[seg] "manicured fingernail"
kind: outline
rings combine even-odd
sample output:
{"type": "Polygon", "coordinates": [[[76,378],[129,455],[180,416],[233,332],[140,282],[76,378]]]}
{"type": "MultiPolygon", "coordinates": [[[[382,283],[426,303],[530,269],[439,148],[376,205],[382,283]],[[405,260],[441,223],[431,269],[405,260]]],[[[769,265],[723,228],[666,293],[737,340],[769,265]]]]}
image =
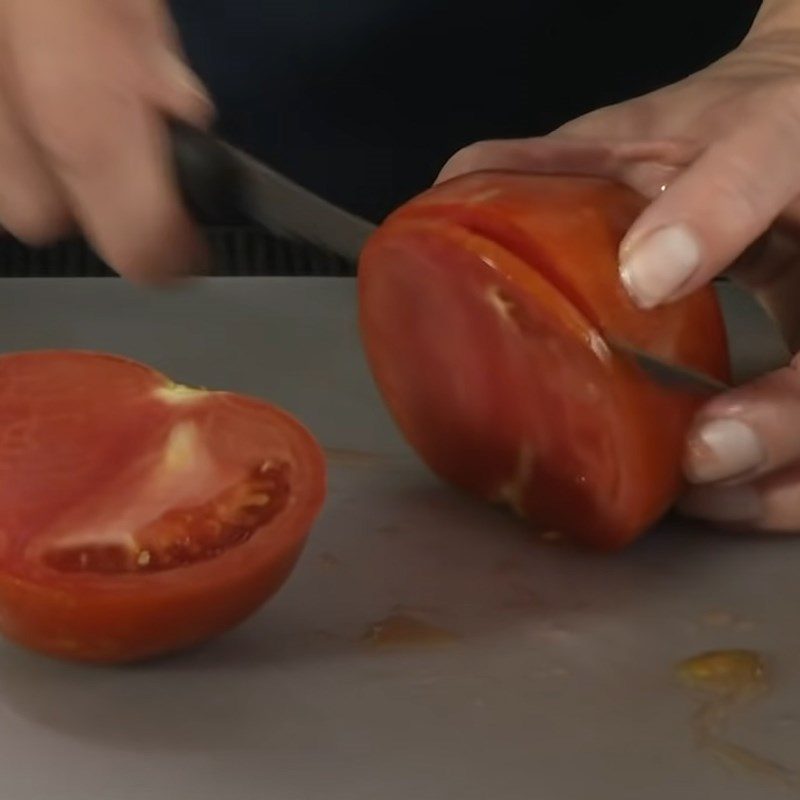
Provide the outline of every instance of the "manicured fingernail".
{"type": "Polygon", "coordinates": [[[187,91],[195,95],[199,98],[207,102],[211,102],[208,92],[199,78],[180,56],[171,51],[167,50],[165,53],[165,68],[171,80],[182,89],[187,91]]]}
{"type": "Polygon", "coordinates": [[[623,284],[634,301],[642,308],[652,308],[669,299],[692,275],[700,265],[701,255],[699,244],[694,234],[684,224],[675,224],[657,230],[635,244],[627,251],[623,251],[620,273],[623,284]]]}
{"type": "Polygon", "coordinates": [[[164,51],[164,61],[162,69],[162,74],[170,87],[171,96],[167,101],[176,115],[181,119],[202,128],[210,126],[216,114],[214,103],[208,91],[200,79],[187,64],[176,54],[170,51],[164,51]]]}
{"type": "Polygon", "coordinates": [[[688,479],[695,483],[705,483],[726,480],[751,472],[765,461],[766,455],[762,442],[751,427],[736,419],[717,419],[704,424],[691,438],[689,444],[686,470],[688,479]]]}
{"type": "Polygon", "coordinates": [[[738,487],[728,486],[722,487],[712,487],[692,488],[679,503],[680,510],[686,515],[715,522],[745,523],[754,522],[762,516],[763,508],[760,496],[752,486],[742,486],[738,487]]]}

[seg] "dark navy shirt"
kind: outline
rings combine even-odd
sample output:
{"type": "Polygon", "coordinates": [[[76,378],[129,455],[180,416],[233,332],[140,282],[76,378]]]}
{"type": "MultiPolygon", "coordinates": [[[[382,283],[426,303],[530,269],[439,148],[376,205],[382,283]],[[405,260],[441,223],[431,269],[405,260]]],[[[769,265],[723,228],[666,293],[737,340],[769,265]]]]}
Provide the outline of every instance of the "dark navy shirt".
{"type": "Polygon", "coordinates": [[[639,0],[486,0],[473,6],[463,0],[171,0],[191,62],[212,90],[220,111],[219,130],[235,142],[327,197],[376,220],[407,198],[430,184],[445,159],[460,146],[482,138],[542,134],[586,110],[647,91],[702,67],[738,43],[760,4],[757,0],[666,0],[662,3],[639,0]]]}

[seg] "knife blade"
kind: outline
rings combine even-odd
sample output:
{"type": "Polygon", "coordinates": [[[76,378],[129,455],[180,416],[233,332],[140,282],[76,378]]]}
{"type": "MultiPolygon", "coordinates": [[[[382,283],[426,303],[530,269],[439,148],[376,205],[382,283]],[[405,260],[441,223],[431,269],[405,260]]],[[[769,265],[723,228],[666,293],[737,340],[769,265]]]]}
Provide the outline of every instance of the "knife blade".
{"type": "MultiPolygon", "coordinates": [[[[280,237],[307,242],[322,250],[355,263],[366,241],[376,228],[374,224],[342,209],[292,181],[277,171],[216,137],[179,122],[170,122],[170,129],[177,179],[188,208],[199,221],[214,221],[242,215],[280,237]]],[[[724,383],[702,373],[672,364],[621,341],[609,341],[611,348],[632,359],[653,379],[665,386],[708,394],[714,394],[729,389],[724,383]]]]}
{"type": "Polygon", "coordinates": [[[279,237],[307,242],[324,251],[355,263],[367,238],[376,230],[374,224],[333,204],[292,181],[272,168],[216,137],[179,122],[171,122],[170,126],[171,140],[177,177],[186,204],[198,221],[209,222],[243,216],[279,237]]]}
{"type": "Polygon", "coordinates": [[[620,340],[612,339],[606,339],[609,346],[619,354],[630,358],[650,377],[663,386],[680,390],[711,396],[732,389],[730,385],[702,372],[672,363],[660,358],[620,340]]]}

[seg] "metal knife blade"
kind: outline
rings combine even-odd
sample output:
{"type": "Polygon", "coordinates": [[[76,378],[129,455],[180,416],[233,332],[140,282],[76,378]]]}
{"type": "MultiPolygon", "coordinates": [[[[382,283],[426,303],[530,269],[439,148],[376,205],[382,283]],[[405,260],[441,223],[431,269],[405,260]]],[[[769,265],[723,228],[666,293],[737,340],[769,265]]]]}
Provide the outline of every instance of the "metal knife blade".
{"type": "Polygon", "coordinates": [[[639,367],[660,384],[672,388],[707,395],[712,395],[727,391],[732,387],[720,380],[699,371],[674,364],[659,358],[629,344],[618,340],[607,340],[611,348],[617,352],[633,359],[639,367]]]}
{"type": "Polygon", "coordinates": [[[374,224],[342,209],[292,181],[270,167],[208,133],[199,131],[184,124],[172,122],[170,126],[177,177],[186,202],[195,215],[203,221],[220,220],[227,217],[243,215],[281,237],[305,241],[321,249],[352,262],[356,262],[365,242],[375,229],[374,224]]]}
{"type": "MultiPolygon", "coordinates": [[[[223,218],[232,214],[243,215],[279,236],[301,240],[355,263],[366,241],[376,228],[374,224],[344,210],[290,180],[280,173],[212,135],[178,122],[171,122],[170,126],[177,177],[187,205],[199,219],[205,221],[223,218]]],[[[623,342],[610,341],[611,348],[631,358],[651,377],[663,385],[708,394],[724,391],[730,387],[712,377],[665,361],[623,342]]]]}
{"type": "Polygon", "coordinates": [[[240,165],[244,179],[242,187],[242,210],[255,222],[271,230],[276,234],[304,240],[353,262],[357,260],[366,241],[375,229],[375,225],[327,201],[245,154],[228,146],[231,157],[240,165]]]}

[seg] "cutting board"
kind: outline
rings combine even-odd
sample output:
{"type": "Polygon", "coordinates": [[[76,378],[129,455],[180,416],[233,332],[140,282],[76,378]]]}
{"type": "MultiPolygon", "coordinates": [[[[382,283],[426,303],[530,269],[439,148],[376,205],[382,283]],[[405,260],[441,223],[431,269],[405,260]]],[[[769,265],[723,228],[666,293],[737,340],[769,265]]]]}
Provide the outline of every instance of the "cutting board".
{"type": "MultiPolygon", "coordinates": [[[[782,769],[800,768],[800,541],[726,535],[670,518],[628,551],[609,558],[534,537],[521,523],[439,484],[404,446],[378,400],[359,351],[353,282],[348,279],[221,279],[166,293],[148,293],[116,280],[6,280],[0,284],[0,350],[71,346],[114,351],[147,361],[180,381],[247,392],[272,399],[300,417],[329,449],[331,495],[296,572],[274,602],[240,628],[198,650],[143,666],[106,669],[61,664],[0,644],[0,796],[5,800],[149,800],[167,798],[202,800],[689,800],[764,800],[792,796],[782,769]],[[675,666],[700,653],[731,648],[755,652],[765,662],[764,692],[735,698],[722,710],[713,741],[701,736],[713,697],[683,685],[675,666]]],[[[762,319],[731,299],[742,371],[757,369],[773,345],[762,319]]]]}

